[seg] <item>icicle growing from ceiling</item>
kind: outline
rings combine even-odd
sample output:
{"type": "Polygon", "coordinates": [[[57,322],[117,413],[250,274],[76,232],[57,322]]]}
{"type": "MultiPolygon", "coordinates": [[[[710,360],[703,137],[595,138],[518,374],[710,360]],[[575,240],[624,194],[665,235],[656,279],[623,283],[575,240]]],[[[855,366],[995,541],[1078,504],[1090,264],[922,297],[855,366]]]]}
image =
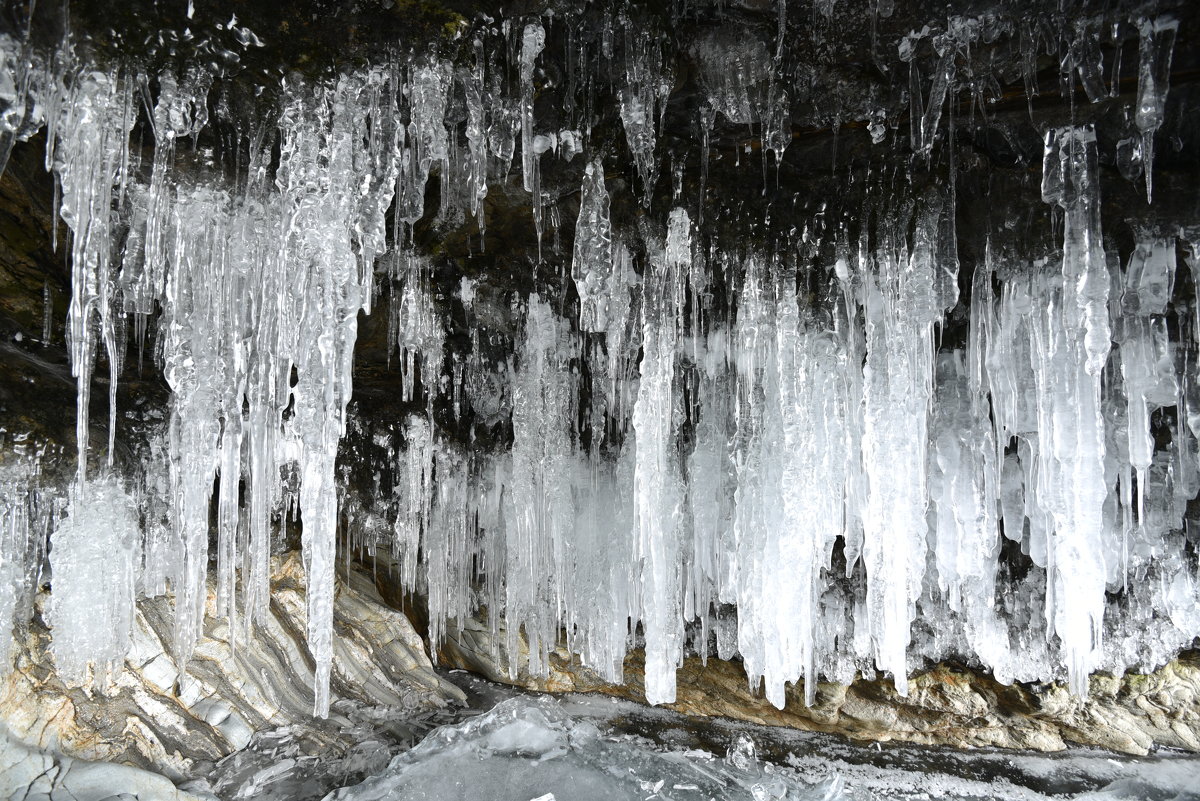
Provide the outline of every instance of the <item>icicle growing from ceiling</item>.
{"type": "MultiPolygon", "coordinates": [[[[134,592],[175,594],[177,659],[187,660],[198,638],[215,562],[215,605],[247,638],[269,599],[268,563],[288,514],[298,513],[308,582],[308,643],[316,665],[315,712],[327,714],[335,645],[331,616],[339,535],[355,550],[392,549],[403,589],[426,597],[433,649],[482,609],[511,672],[544,673],[560,644],[609,681],[621,681],[627,650],[644,648],[646,699],[673,702],[676,670],[689,654],[740,657],[752,684],[780,707],[797,681],[811,704],[817,681],[883,670],[903,693],[910,671],[927,660],[965,656],[1006,682],[1064,678],[1081,694],[1091,673],[1159,662],[1200,635],[1197,553],[1186,510],[1200,489],[1195,321],[1176,290],[1176,250],[1186,249],[1194,292],[1200,222],[1139,231],[1127,265],[1108,244],[1097,123],[1045,124],[1038,217],[1055,225],[987,222],[985,258],[963,263],[954,133],[964,94],[982,114],[993,87],[970,57],[971,47],[1009,37],[1028,66],[1027,31],[1014,22],[954,19],[941,32],[913,31],[896,45],[904,84],[892,117],[881,102],[860,109],[873,144],[905,149],[909,161],[845,171],[845,196],[803,210],[770,188],[766,159],[737,167],[762,174],[759,207],[709,177],[752,149],[740,142],[718,153],[715,136],[746,127],[784,170],[794,104],[834,101],[809,94],[816,79],[759,40],[741,44],[713,30],[691,44],[694,138],[667,130],[680,71],[669,48],[618,15],[568,65],[608,68],[609,85],[567,74],[587,102],[540,120],[539,92],[552,90],[553,20],[536,17],[481,30],[458,63],[436,49],[322,77],[290,75],[274,88],[272,110],[249,122],[212,97],[215,76],[196,66],[150,78],[131,69],[96,70],[64,50],[49,68],[13,38],[0,39],[13,78],[0,91],[21,118],[4,118],[5,136],[26,138],[42,119],[71,242],[70,356],[78,381],[78,472],[53,537],[54,628],[65,676],[88,679],[79,612],[98,586],[115,639],[87,646],[96,677],[119,664],[134,592]],[[111,439],[124,354],[151,326],[170,401],[160,483],[89,474],[89,394],[101,344],[109,373],[111,439]],[[527,204],[533,245],[522,271],[457,270],[420,241],[423,224],[482,238],[497,188],[527,204]],[[360,316],[386,314],[387,354],[398,353],[389,411],[351,418],[360,316]],[[232,170],[203,142],[211,125],[237,128],[232,170]],[[96,547],[113,553],[112,575],[81,569],[96,547]],[[140,124],[154,144],[147,159],[131,135],[140,124]],[[921,186],[920,170],[944,170],[944,181],[921,186]],[[367,493],[348,477],[369,473],[367,493]]],[[[1162,128],[1177,19],[1136,19],[1138,93],[1114,160],[1142,164],[1149,196],[1155,133],[1162,128]]],[[[25,576],[47,516],[19,498],[29,481],[5,473],[0,575],[25,576]]],[[[1107,102],[1095,22],[1062,33],[1067,87],[1079,76],[1090,101],[1107,102]]],[[[0,596],[0,620],[25,615],[19,592],[0,596]]],[[[818,110],[837,129],[846,107],[818,110]]]]}

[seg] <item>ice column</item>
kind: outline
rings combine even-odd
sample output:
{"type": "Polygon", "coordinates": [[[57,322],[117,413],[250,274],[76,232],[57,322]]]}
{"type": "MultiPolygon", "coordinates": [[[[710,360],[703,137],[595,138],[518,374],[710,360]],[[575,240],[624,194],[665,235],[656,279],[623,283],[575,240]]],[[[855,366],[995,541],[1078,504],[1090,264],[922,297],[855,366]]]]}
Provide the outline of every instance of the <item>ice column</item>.
{"type": "Polygon", "coordinates": [[[891,672],[899,693],[907,694],[907,649],[910,625],[922,587],[926,550],[926,531],[928,414],[934,378],[934,325],[942,314],[935,293],[934,260],[916,249],[909,260],[901,237],[885,236],[884,244],[873,254],[876,270],[864,277],[863,300],[867,352],[864,370],[864,408],[863,463],[869,486],[863,515],[864,537],[863,554],[868,575],[867,598],[868,623],[877,667],[891,672]]]}
{"type": "MultiPolygon", "coordinates": [[[[0,466],[0,676],[6,674],[12,666],[10,649],[13,643],[13,630],[29,618],[43,563],[47,530],[53,526],[57,505],[54,493],[42,487],[38,460],[10,455],[0,466]]],[[[4,444],[15,450],[20,447],[19,442],[4,444]]]]}
{"type": "Polygon", "coordinates": [[[652,252],[644,287],[643,353],[640,384],[633,414],[636,454],[634,484],[636,517],[639,535],[636,554],[642,565],[642,619],[646,640],[645,690],[648,703],[669,703],[675,700],[675,671],[682,659],[681,559],[680,531],[682,500],[674,432],[675,397],[674,392],[675,355],[678,333],[677,316],[681,313],[678,286],[690,263],[690,237],[686,211],[673,210],[664,252],[652,252]]]}
{"type": "Polygon", "coordinates": [[[577,347],[565,324],[545,301],[533,295],[529,302],[513,390],[513,432],[511,488],[512,524],[506,531],[505,590],[510,668],[516,665],[518,655],[517,630],[523,624],[528,639],[530,672],[537,676],[545,672],[549,651],[557,645],[560,616],[564,608],[565,553],[575,520],[572,479],[574,380],[569,371],[569,361],[577,347]]]}
{"type": "Polygon", "coordinates": [[[1101,375],[1111,347],[1107,308],[1109,277],[1101,240],[1096,135],[1090,127],[1067,127],[1048,133],[1043,178],[1043,199],[1060,205],[1065,213],[1061,295],[1055,290],[1035,310],[1032,346],[1037,393],[1039,502],[1053,519],[1053,533],[1048,554],[1054,587],[1048,591],[1047,611],[1062,642],[1072,691],[1083,696],[1101,642],[1105,582],[1103,509],[1108,490],[1105,473],[1105,428],[1101,405],[1101,375]]]}

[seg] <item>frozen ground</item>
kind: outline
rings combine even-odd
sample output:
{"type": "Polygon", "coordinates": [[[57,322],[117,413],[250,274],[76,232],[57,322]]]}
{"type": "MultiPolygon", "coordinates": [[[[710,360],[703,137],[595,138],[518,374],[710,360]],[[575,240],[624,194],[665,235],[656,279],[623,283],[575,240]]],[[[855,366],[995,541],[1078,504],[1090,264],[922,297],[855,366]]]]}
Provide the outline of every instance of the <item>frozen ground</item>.
{"type": "Polygon", "coordinates": [[[698,720],[628,702],[593,696],[550,697],[515,692],[463,674],[453,676],[472,698],[469,708],[407,721],[391,720],[384,709],[345,708],[333,714],[358,741],[352,749],[321,753],[287,730],[260,734],[250,748],[215,765],[210,789],[223,798],[301,801],[465,801],[682,801],[715,799],[845,801],[1085,801],[1200,801],[1200,757],[1164,751],[1148,758],[1130,758],[1084,749],[1054,755],[852,744],[833,737],[718,720],[698,720]]]}

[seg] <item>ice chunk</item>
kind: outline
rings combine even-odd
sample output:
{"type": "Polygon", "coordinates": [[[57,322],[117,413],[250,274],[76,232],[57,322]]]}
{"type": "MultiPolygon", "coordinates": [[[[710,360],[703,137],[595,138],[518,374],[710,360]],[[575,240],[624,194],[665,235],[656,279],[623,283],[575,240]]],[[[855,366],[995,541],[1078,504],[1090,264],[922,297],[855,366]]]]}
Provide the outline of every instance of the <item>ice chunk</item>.
{"type": "Polygon", "coordinates": [[[1131,255],[1126,271],[1123,304],[1129,311],[1142,315],[1161,315],[1166,311],[1173,289],[1176,265],[1174,238],[1149,237],[1140,239],[1131,255]]]}
{"type": "Polygon", "coordinates": [[[69,684],[105,689],[121,668],[130,645],[141,556],[141,532],[135,504],[116,478],[100,478],[74,489],[67,514],[50,538],[50,558],[53,586],[49,615],[53,637],[51,645],[59,675],[69,684]]]}
{"type": "Polygon", "coordinates": [[[727,29],[715,29],[695,43],[694,50],[701,68],[701,75],[712,108],[719,112],[732,124],[748,125],[756,120],[757,97],[751,97],[757,93],[758,84],[767,78],[771,69],[771,57],[765,42],[755,36],[737,36],[727,29]]]}
{"type": "Polygon", "coordinates": [[[405,264],[399,296],[393,295],[392,322],[401,359],[402,399],[409,402],[416,397],[416,380],[419,375],[425,396],[432,399],[439,391],[444,359],[445,335],[444,324],[429,285],[430,270],[427,261],[410,252],[396,257],[405,264]]]}
{"type": "Polygon", "coordinates": [[[380,799],[441,801],[482,795],[496,801],[549,801],[554,798],[581,801],[644,801],[647,797],[757,799],[788,798],[842,801],[841,781],[827,780],[813,787],[795,775],[761,763],[752,752],[721,760],[703,751],[665,750],[619,734],[606,734],[591,721],[568,714],[565,707],[552,699],[513,698],[468,721],[436,730],[413,749],[395,758],[387,769],[357,785],[339,790],[329,796],[330,801],[364,801],[380,799]]]}

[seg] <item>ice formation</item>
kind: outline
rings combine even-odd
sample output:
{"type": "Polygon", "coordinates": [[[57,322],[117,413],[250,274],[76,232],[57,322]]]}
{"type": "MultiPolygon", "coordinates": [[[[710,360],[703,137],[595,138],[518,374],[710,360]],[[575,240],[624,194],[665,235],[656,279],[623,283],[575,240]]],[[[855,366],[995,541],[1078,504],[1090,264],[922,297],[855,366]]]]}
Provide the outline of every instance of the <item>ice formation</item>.
{"type": "Polygon", "coordinates": [[[88,683],[101,688],[121,669],[130,646],[141,556],[141,532],[134,502],[115,478],[87,483],[73,493],[65,518],[50,536],[50,565],[55,586],[48,615],[53,632],[52,649],[59,674],[68,685],[88,683]]]}
{"type": "Polygon", "coordinates": [[[42,485],[40,455],[24,453],[27,437],[22,434],[5,443],[16,452],[0,464],[0,675],[6,674],[12,665],[11,652],[14,631],[31,615],[36,591],[39,585],[49,531],[55,526],[60,509],[58,499],[42,485]]]}
{"type": "MultiPolygon", "coordinates": [[[[1039,215],[1054,219],[1057,231],[1036,258],[989,244],[985,261],[960,276],[954,183],[925,191],[894,174],[868,176],[855,219],[798,222],[784,248],[711,234],[705,221],[753,229],[757,220],[707,217],[708,198],[658,188],[663,120],[676,82],[670,51],[623,18],[610,22],[596,56],[612,65],[617,142],[595,143],[590,130],[540,125],[537,102],[549,20],[534,17],[470,42],[465,66],[426,52],[317,79],[290,74],[278,88],[278,112],[239,138],[245,163],[233,181],[211,163],[180,167],[176,147],[208,126],[212,77],[199,68],[155,76],[32,60],[14,38],[1,38],[5,137],[26,139],[42,121],[71,239],[70,359],[78,382],[78,469],[61,524],[35,523],[29,481],[5,474],[0,482],[0,621],[21,621],[39,536],[51,529],[56,655],[68,677],[118,667],[135,593],[175,593],[177,658],[186,660],[201,631],[210,559],[216,563],[216,605],[246,637],[269,598],[267,563],[280,521],[298,512],[309,584],[308,641],[316,666],[315,712],[328,712],[337,542],[393,550],[404,590],[427,597],[434,648],[462,621],[483,609],[510,670],[544,674],[560,644],[609,681],[622,681],[626,651],[643,647],[648,701],[675,700],[675,671],[688,655],[740,656],[752,684],[780,707],[798,682],[811,703],[818,677],[847,682],[858,672],[886,671],[901,690],[922,661],[964,655],[1006,682],[1065,678],[1082,694],[1091,672],[1159,663],[1200,635],[1200,587],[1186,507],[1200,489],[1196,320],[1173,310],[1179,240],[1191,238],[1188,282],[1198,273],[1194,229],[1145,230],[1126,265],[1104,244],[1097,129],[1084,122],[1045,128],[1039,215]],[[458,298],[443,295],[432,259],[413,244],[431,176],[440,181],[439,220],[470,212],[482,234],[489,184],[506,181],[517,150],[539,248],[533,288],[505,300],[516,331],[505,359],[488,358],[481,330],[456,338],[456,316],[486,312],[486,278],[455,277],[458,298]],[[379,501],[368,510],[352,494],[337,454],[349,424],[358,315],[386,313],[402,417],[359,430],[388,452],[371,470],[379,501]],[[162,454],[164,481],[121,484],[112,465],[117,386],[128,341],[144,339],[150,322],[171,401],[162,454]],[[562,222],[542,182],[543,159],[581,154],[575,235],[554,282],[543,283],[543,236],[562,222]],[[101,352],[110,375],[109,467],[89,471],[89,395],[101,352]],[[506,432],[496,448],[473,448],[448,432],[436,404],[452,397],[453,419],[506,432]],[[955,310],[970,305],[967,341],[942,341],[955,310]],[[154,141],[148,170],[130,136],[140,123],[154,141]],[[616,207],[622,190],[645,209],[635,226],[616,207]],[[80,622],[92,609],[106,620],[101,643],[80,622]],[[118,555],[102,574],[84,568],[99,551],[118,555]]],[[[790,88],[768,48],[715,36],[699,43],[703,193],[716,126],[758,126],[778,163],[789,141],[790,88]]],[[[983,38],[1022,35],[958,19],[938,35],[917,31],[898,46],[909,69],[911,163],[932,170],[955,121],[961,54],[983,38]],[[921,76],[915,51],[934,47],[934,74],[921,76]]],[[[1162,127],[1176,20],[1139,20],[1138,92],[1133,114],[1150,194],[1154,134],[1162,127]]],[[[1104,88],[1092,29],[1066,43],[1065,74],[1098,100],[1104,88]]]]}
{"type": "Polygon", "coordinates": [[[549,699],[518,698],[504,700],[487,713],[457,725],[438,728],[413,749],[394,758],[387,767],[359,784],[330,793],[328,801],[378,801],[382,799],[457,799],[477,792],[499,801],[631,801],[650,798],[802,799],[806,801],[844,801],[843,780],[835,776],[812,782],[758,760],[752,739],[741,733],[723,758],[699,749],[660,749],[649,747],[643,738],[605,732],[596,724],[607,725],[603,719],[571,714],[566,706],[549,699]]]}

